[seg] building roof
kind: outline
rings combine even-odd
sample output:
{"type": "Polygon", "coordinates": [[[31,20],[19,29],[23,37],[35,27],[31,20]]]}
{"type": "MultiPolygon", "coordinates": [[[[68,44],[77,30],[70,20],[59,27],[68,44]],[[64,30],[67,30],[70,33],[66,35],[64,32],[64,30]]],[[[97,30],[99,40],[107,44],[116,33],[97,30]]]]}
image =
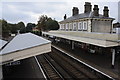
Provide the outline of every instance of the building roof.
{"type": "Polygon", "coordinates": [[[3,40],[0,39],[0,49],[8,42],[4,40],[3,40]]]}
{"type": "Polygon", "coordinates": [[[19,34],[12,39],[2,50],[0,53],[1,54],[5,54],[17,51],[25,49],[30,48],[41,45],[46,44],[51,42],[47,40],[34,34],[30,33],[26,33],[24,34],[19,34]]]}
{"type": "Polygon", "coordinates": [[[99,16],[95,16],[94,17],[93,12],[86,12],[88,13],[83,13],[73,16],[69,17],[66,19],[62,21],[59,22],[67,22],[80,19],[87,18],[93,18],[106,19],[110,19],[114,20],[114,18],[106,17],[102,16],[104,15],[99,14],[99,16]]]}

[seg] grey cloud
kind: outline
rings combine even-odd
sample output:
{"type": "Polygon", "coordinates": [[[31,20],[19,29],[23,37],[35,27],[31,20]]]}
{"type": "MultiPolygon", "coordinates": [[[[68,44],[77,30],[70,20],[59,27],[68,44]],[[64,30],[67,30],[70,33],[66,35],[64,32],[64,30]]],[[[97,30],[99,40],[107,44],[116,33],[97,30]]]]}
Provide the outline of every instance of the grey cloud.
{"type": "MultiPolygon", "coordinates": [[[[3,5],[2,8],[3,9],[2,13],[3,18],[12,22],[16,22],[20,21],[31,22],[29,21],[36,22],[38,21],[34,21],[37,20],[35,16],[34,20],[33,17],[31,17],[31,13],[33,13],[32,16],[34,15],[37,15],[38,17],[38,19],[41,14],[45,14],[51,17],[56,19],[57,20],[62,20],[65,13],[66,14],[68,15],[66,16],[71,16],[71,10],[73,6],[77,6],[73,4],[71,4],[72,2],[69,3],[69,4],[66,2],[3,2],[2,5],[3,5]]],[[[110,13],[113,18],[115,16],[116,18],[116,14],[111,12],[115,12],[116,10],[114,9],[115,5],[112,9],[112,5],[114,5],[114,3],[110,2],[112,3],[107,3],[103,2],[105,3],[97,3],[99,6],[103,4],[106,5],[104,4],[110,5],[110,13]]],[[[83,11],[83,10],[82,8],[81,10],[81,5],[83,9],[84,6],[84,4],[78,3],[76,4],[78,4],[77,7],[79,7],[80,11],[84,12],[83,11]]],[[[102,8],[103,10],[103,5],[102,8]]]]}
{"type": "Polygon", "coordinates": [[[3,6],[2,9],[3,7],[2,12],[2,18],[12,22],[14,22],[18,21],[23,20],[30,17],[30,15],[25,13],[21,11],[16,11],[13,9],[9,9],[9,7],[7,6],[3,6]]]}
{"type": "MultiPolygon", "coordinates": [[[[66,3],[64,2],[37,2],[39,3],[35,2],[4,2],[2,8],[3,9],[2,14],[3,18],[9,21],[14,22],[18,22],[20,20],[27,22],[28,22],[32,21],[32,22],[34,21],[32,20],[37,20],[37,19],[31,19],[31,14],[28,13],[34,13],[34,15],[37,14],[37,15],[40,14],[40,15],[45,13],[47,15],[52,17],[56,19],[60,19],[59,20],[61,19],[57,16],[59,13],[63,13],[61,12],[63,10],[64,11],[62,7],[62,9],[61,11],[61,8],[59,8],[64,6],[66,3]]],[[[39,16],[38,17],[39,19],[39,16]]],[[[35,21],[34,22],[37,22],[35,21]]]]}

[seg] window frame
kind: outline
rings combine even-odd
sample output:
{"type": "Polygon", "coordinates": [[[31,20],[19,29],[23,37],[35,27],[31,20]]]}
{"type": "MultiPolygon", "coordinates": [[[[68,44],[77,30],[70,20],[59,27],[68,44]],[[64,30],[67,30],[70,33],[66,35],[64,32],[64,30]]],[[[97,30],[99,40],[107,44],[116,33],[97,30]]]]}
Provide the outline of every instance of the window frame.
{"type": "Polygon", "coordinates": [[[82,22],[79,22],[78,25],[78,30],[81,31],[82,29],[82,22]]]}
{"type": "Polygon", "coordinates": [[[73,24],[73,31],[76,31],[77,29],[77,23],[75,21],[73,24]]]}
{"type": "Polygon", "coordinates": [[[83,22],[83,30],[86,31],[88,30],[87,22],[83,22]]]}

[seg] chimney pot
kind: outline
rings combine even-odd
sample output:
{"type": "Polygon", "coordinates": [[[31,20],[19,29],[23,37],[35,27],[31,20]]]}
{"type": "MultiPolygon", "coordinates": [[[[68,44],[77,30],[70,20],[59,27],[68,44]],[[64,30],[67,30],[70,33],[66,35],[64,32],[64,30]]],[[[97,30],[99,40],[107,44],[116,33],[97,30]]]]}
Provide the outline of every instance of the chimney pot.
{"type": "Polygon", "coordinates": [[[99,16],[99,10],[98,5],[94,5],[94,9],[93,7],[94,12],[94,16],[99,16]]]}
{"type": "Polygon", "coordinates": [[[65,13],[64,19],[64,21],[67,17],[65,13]]]}
{"type": "Polygon", "coordinates": [[[104,6],[103,15],[105,17],[109,17],[109,10],[107,6],[104,6]]]}
{"type": "Polygon", "coordinates": [[[90,2],[85,2],[84,9],[85,7],[84,12],[84,13],[91,12],[91,10],[92,6],[90,2]]]}
{"type": "Polygon", "coordinates": [[[73,13],[72,16],[80,14],[79,13],[79,9],[77,7],[73,7],[72,12],[73,13]]]}

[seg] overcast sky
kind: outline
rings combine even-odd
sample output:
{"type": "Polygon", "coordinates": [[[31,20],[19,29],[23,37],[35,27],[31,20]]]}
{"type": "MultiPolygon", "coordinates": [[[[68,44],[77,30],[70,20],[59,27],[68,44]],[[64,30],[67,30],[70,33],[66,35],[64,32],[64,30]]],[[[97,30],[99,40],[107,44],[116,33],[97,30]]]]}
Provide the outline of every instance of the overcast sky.
{"type": "MultiPolygon", "coordinates": [[[[76,1],[76,2],[73,0],[70,1],[66,0],[56,1],[52,0],[54,1],[48,1],[50,2],[43,0],[45,1],[39,0],[40,1],[34,0],[30,0],[28,1],[22,0],[18,2],[19,1],[12,0],[6,1],[8,0],[2,0],[0,4],[0,13],[2,13],[2,15],[0,15],[0,19],[4,19],[11,23],[17,23],[21,21],[23,21],[25,23],[29,23],[29,22],[33,23],[37,23],[37,22],[39,18],[39,16],[43,15],[43,14],[53,18],[54,19],[58,21],[64,20],[63,19],[64,14],[67,14],[67,17],[70,17],[72,14],[72,7],[78,7],[79,9],[79,13],[83,13],[84,11],[84,2],[81,0],[81,2],[77,0],[76,1]]],[[[100,1],[98,0],[98,2],[94,2],[95,0],[90,0],[89,1],[89,2],[91,1],[92,5],[92,8],[96,3],[99,7],[99,13],[102,14],[103,14],[103,10],[104,6],[108,6],[110,11],[110,17],[112,17],[116,19],[114,22],[117,22],[118,20],[118,1],[120,0],[115,0],[114,2],[109,0],[105,1],[106,0],[100,1]]]]}

